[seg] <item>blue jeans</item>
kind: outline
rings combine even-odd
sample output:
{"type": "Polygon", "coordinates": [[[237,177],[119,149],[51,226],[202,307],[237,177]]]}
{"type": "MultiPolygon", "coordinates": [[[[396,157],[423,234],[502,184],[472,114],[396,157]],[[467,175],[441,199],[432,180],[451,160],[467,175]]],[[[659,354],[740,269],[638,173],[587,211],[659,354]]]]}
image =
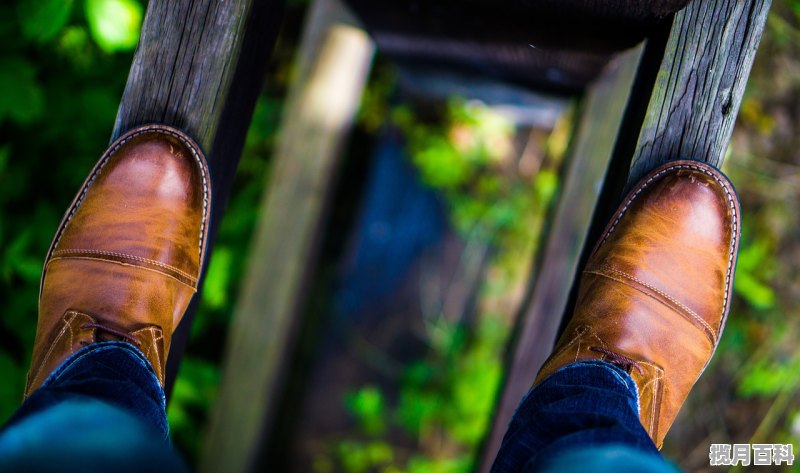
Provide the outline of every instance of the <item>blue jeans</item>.
{"type": "Polygon", "coordinates": [[[521,402],[510,423],[490,473],[544,472],[549,473],[586,473],[588,465],[594,473],[676,473],[676,469],[665,462],[639,420],[638,409],[638,390],[633,380],[626,372],[614,365],[600,360],[578,362],[565,366],[547,378],[528,393],[521,402]]]}
{"type": "MultiPolygon", "coordinates": [[[[68,358],[24,403],[0,433],[0,472],[142,472],[184,472],[186,467],[169,447],[164,393],[147,359],[132,344],[112,341],[89,345],[68,358]]],[[[633,472],[672,473],[676,471],[664,461],[638,420],[638,396],[636,387],[629,375],[613,365],[600,361],[587,361],[569,365],[550,376],[524,398],[512,420],[491,473],[541,472],[552,473],[585,473],[588,464],[592,472],[633,472]]]]}
{"type": "Polygon", "coordinates": [[[26,400],[0,433],[0,471],[5,472],[99,472],[103,471],[124,472],[184,472],[187,468],[169,446],[164,392],[149,362],[139,350],[125,342],[107,341],[89,345],[71,356],[26,400]]]}

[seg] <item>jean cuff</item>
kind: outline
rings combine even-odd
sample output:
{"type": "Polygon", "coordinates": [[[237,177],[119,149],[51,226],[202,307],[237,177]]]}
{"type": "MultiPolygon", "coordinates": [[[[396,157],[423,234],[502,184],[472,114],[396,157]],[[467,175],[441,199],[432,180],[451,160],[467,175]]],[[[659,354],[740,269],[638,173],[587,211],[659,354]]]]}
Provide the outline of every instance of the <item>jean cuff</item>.
{"type": "Polygon", "coordinates": [[[150,363],[141,351],[132,344],[121,341],[104,341],[91,344],[78,350],[58,366],[46,379],[42,385],[33,392],[18,410],[10,422],[15,422],[47,407],[69,399],[88,398],[101,401],[122,409],[145,421],[161,432],[166,440],[170,434],[166,416],[166,399],[164,390],[150,363]]]}
{"type": "Polygon", "coordinates": [[[559,373],[563,374],[569,371],[577,369],[583,369],[586,367],[596,367],[607,371],[613,375],[615,379],[619,381],[636,401],[637,410],[639,406],[639,396],[638,387],[630,374],[618,366],[606,361],[597,359],[589,359],[585,360],[581,360],[565,365],[557,370],[544,380],[559,373]]]}
{"type": "Polygon", "coordinates": [[[68,371],[88,356],[93,354],[111,350],[122,350],[128,353],[132,359],[142,366],[152,379],[150,381],[160,385],[160,383],[150,362],[142,352],[137,347],[130,343],[116,340],[92,343],[80,349],[71,355],[58,366],[45,380],[40,388],[49,386],[57,382],[68,371]]]}

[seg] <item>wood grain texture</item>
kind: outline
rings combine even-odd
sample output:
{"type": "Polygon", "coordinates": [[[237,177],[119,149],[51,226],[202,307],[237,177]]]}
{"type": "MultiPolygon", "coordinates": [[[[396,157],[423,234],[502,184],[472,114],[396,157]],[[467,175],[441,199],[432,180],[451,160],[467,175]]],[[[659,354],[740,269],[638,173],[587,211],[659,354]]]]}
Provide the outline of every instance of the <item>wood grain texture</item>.
{"type": "Polygon", "coordinates": [[[304,304],[304,287],[312,273],[319,234],[337,172],[341,147],[352,123],[368,73],[374,48],[366,33],[343,22],[345,12],[336,0],[316,0],[310,10],[297,60],[297,69],[284,110],[277,148],[263,200],[248,267],[227,342],[222,380],[201,462],[201,471],[235,473],[262,470],[261,459],[269,439],[285,380],[289,354],[293,351],[299,316],[304,304]]]}
{"type": "Polygon", "coordinates": [[[722,163],[772,0],[704,0],[693,2],[675,16],[660,69],[655,82],[633,156],[628,183],[628,188],[652,169],[668,161],[680,159],[692,159],[706,162],[719,167],[722,163]]]}
{"type": "Polygon", "coordinates": [[[564,312],[567,302],[570,288],[577,272],[579,259],[600,188],[604,178],[639,62],[642,48],[637,48],[619,57],[588,92],[576,133],[573,139],[571,155],[565,180],[541,257],[533,276],[533,290],[529,297],[530,302],[519,320],[516,342],[511,351],[512,355],[491,431],[486,444],[480,471],[488,472],[500,446],[501,441],[515,408],[530,387],[539,368],[551,351],[560,322],[558,315],[564,312]]]}
{"type": "Polygon", "coordinates": [[[251,2],[242,0],[225,2],[207,1],[156,1],[149,2],[146,16],[141,33],[140,42],[133,61],[115,125],[114,137],[138,125],[154,122],[169,124],[187,132],[206,150],[210,150],[234,74],[251,2]]]}
{"type": "MultiPolygon", "coordinates": [[[[211,176],[212,194],[208,252],[212,248],[219,222],[226,205],[257,95],[260,91],[266,66],[276,38],[284,0],[228,0],[223,2],[212,0],[150,0],[140,38],[117,115],[112,140],[136,126],[151,123],[167,124],[182,130],[195,139],[205,151],[211,176]]],[[[195,296],[173,338],[167,368],[167,390],[171,388],[186,342],[198,300],[195,296]]]]}

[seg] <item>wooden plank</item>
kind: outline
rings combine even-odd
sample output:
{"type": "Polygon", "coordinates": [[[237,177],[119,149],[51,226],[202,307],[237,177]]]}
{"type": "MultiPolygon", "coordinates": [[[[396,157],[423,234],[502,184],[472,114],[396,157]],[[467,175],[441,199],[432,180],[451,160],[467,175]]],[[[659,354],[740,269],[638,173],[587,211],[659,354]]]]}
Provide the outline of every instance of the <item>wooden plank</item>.
{"type": "Polygon", "coordinates": [[[577,18],[593,18],[597,21],[617,23],[623,22],[650,25],[655,21],[676,12],[685,6],[690,0],[648,0],[644,1],[616,0],[508,0],[504,2],[497,2],[493,0],[475,0],[471,3],[494,8],[524,9],[530,15],[558,15],[572,19],[577,18]]]}
{"type": "Polygon", "coordinates": [[[560,319],[558,315],[564,312],[570,287],[578,268],[578,261],[598,195],[611,155],[640,58],[642,48],[636,48],[618,58],[588,92],[582,114],[573,140],[571,156],[561,193],[537,270],[529,305],[519,323],[517,340],[511,351],[512,355],[492,428],[486,444],[480,471],[489,471],[514,410],[531,385],[536,373],[552,349],[560,319]]]}
{"type": "MultiPolygon", "coordinates": [[[[209,251],[211,249],[237,166],[257,95],[261,87],[266,65],[276,37],[283,0],[271,0],[256,2],[249,0],[150,0],[148,5],[139,43],[121,101],[111,141],[127,131],[142,124],[161,123],[179,128],[194,138],[206,152],[210,169],[213,199],[210,216],[209,251]]],[[[171,387],[186,341],[198,298],[194,299],[173,338],[167,370],[167,387],[171,387]]]]}
{"type": "MultiPolygon", "coordinates": [[[[169,124],[187,132],[206,150],[211,150],[218,129],[223,109],[234,82],[234,78],[247,31],[247,22],[253,3],[247,0],[232,0],[225,2],[207,0],[195,1],[185,0],[175,1],[155,0],[149,2],[138,48],[133,61],[115,124],[113,139],[135,126],[155,122],[169,124]]],[[[269,58],[260,54],[262,64],[269,58]]]]}
{"type": "Polygon", "coordinates": [[[318,235],[336,173],[340,150],[352,122],[368,72],[374,48],[365,32],[348,24],[345,10],[334,0],[317,0],[311,8],[300,49],[297,74],[292,84],[281,125],[280,140],[262,205],[262,214],[256,230],[250,262],[228,339],[220,393],[213,412],[205,449],[201,461],[201,471],[237,473],[258,470],[264,446],[268,443],[284,381],[288,355],[293,348],[298,316],[303,307],[303,288],[311,272],[318,235]]]}
{"type": "Polygon", "coordinates": [[[382,53],[405,66],[427,66],[446,67],[456,73],[478,74],[506,81],[511,81],[532,88],[565,94],[582,93],[585,87],[596,78],[614,54],[636,46],[660,23],[684,6],[689,0],[665,0],[643,1],[617,0],[508,0],[499,2],[492,0],[435,0],[410,2],[405,0],[347,0],[375,39],[382,53]]]}
{"type": "Polygon", "coordinates": [[[629,187],[654,168],[668,161],[689,158],[721,166],[770,7],[771,0],[705,0],[693,2],[675,16],[663,59],[649,102],[633,156],[628,183],[629,187]]]}
{"type": "Polygon", "coordinates": [[[615,172],[604,183],[600,201],[590,232],[589,241],[594,241],[600,234],[628,188],[633,185],[650,170],[670,160],[695,159],[721,167],[744,90],[772,0],[709,0],[692,2],[675,16],[669,28],[662,28],[650,37],[643,59],[642,71],[634,84],[635,94],[625,114],[624,125],[619,134],[612,159],[615,172]]]}

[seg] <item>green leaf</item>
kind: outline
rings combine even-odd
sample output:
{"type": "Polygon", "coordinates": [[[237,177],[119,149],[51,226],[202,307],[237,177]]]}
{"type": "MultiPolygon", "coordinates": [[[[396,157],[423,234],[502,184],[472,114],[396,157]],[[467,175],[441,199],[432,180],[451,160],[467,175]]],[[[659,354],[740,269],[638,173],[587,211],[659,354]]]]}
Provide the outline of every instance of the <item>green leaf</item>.
{"type": "Polygon", "coordinates": [[[203,286],[202,298],[204,303],[211,309],[220,309],[225,307],[228,303],[228,285],[231,275],[231,266],[233,262],[233,253],[229,248],[222,246],[218,246],[213,252],[203,286]]]}
{"type": "Polygon", "coordinates": [[[20,270],[26,271],[25,265],[28,263],[30,249],[33,238],[33,230],[29,228],[18,233],[11,243],[8,246],[3,254],[2,271],[2,276],[5,281],[10,281],[13,275],[19,274],[20,270]]]}
{"type": "Polygon", "coordinates": [[[24,368],[20,367],[5,351],[0,351],[0,373],[2,373],[3,381],[0,385],[0,423],[4,423],[15,411],[21,399],[23,388],[23,384],[19,381],[24,380],[24,368]]]}
{"type": "Polygon", "coordinates": [[[63,29],[67,22],[74,2],[71,0],[23,0],[18,4],[17,12],[23,35],[26,38],[40,43],[45,42],[53,38],[63,29]]]}
{"type": "Polygon", "coordinates": [[[100,47],[106,52],[125,51],[133,49],[138,42],[143,14],[142,4],[135,0],[86,0],[86,14],[92,36],[100,47]]]}
{"type": "Polygon", "coordinates": [[[433,427],[434,423],[441,413],[444,402],[440,393],[432,393],[422,392],[412,389],[401,391],[395,413],[399,424],[403,427],[411,434],[418,438],[433,427]]]}
{"type": "Polygon", "coordinates": [[[372,465],[368,450],[360,442],[344,441],[338,445],[338,455],[343,467],[344,473],[359,473],[366,472],[372,465]]]}
{"type": "Polygon", "coordinates": [[[347,397],[346,403],[349,409],[357,418],[363,430],[368,434],[373,435],[381,433],[386,430],[385,413],[385,404],[383,396],[381,392],[377,387],[371,386],[365,386],[347,397]]]}
{"type": "Polygon", "coordinates": [[[208,406],[215,397],[220,375],[218,367],[206,361],[195,358],[187,357],[182,361],[180,370],[173,390],[172,403],[191,405],[208,406]]]}
{"type": "Polygon", "coordinates": [[[771,285],[771,269],[775,260],[774,252],[766,239],[758,239],[743,245],[739,252],[737,266],[734,281],[734,291],[756,309],[763,310],[773,308],[776,302],[776,295],[771,285]]]}
{"type": "Polygon", "coordinates": [[[407,468],[407,473],[468,473],[472,468],[472,462],[469,457],[464,456],[453,458],[431,458],[419,455],[415,455],[409,460],[407,468]]]}
{"type": "Polygon", "coordinates": [[[418,166],[422,176],[422,180],[431,187],[446,189],[454,188],[464,183],[471,175],[469,164],[457,151],[446,138],[439,136],[427,136],[420,140],[422,144],[414,155],[414,162],[418,166]]]}
{"type": "Polygon", "coordinates": [[[192,457],[196,456],[201,440],[202,428],[206,421],[205,416],[213,402],[215,398],[220,376],[219,368],[215,365],[203,360],[186,355],[182,361],[179,373],[173,388],[172,397],[168,407],[168,418],[174,437],[178,444],[189,449],[192,457]]]}
{"type": "Polygon", "coordinates": [[[559,179],[557,174],[551,170],[541,170],[536,176],[534,183],[534,187],[537,198],[541,203],[546,204],[552,201],[553,198],[557,195],[559,184],[559,179]]]}
{"type": "Polygon", "coordinates": [[[13,56],[0,59],[0,110],[0,123],[6,118],[23,125],[31,123],[40,117],[44,110],[44,95],[37,80],[35,68],[23,58],[13,56]]]}
{"type": "Polygon", "coordinates": [[[756,309],[763,310],[769,309],[775,306],[776,298],[776,294],[772,288],[760,282],[747,272],[737,272],[734,282],[734,291],[756,309]]]}
{"type": "Polygon", "coordinates": [[[387,464],[392,462],[394,458],[394,452],[391,446],[384,442],[376,441],[378,442],[372,442],[367,445],[367,451],[373,465],[387,464]]]}
{"type": "Polygon", "coordinates": [[[73,64],[84,70],[88,70],[92,63],[96,52],[96,48],[90,38],[86,27],[82,26],[68,26],[58,38],[58,51],[73,64]]]}
{"type": "Polygon", "coordinates": [[[745,369],[744,374],[738,386],[739,395],[745,397],[770,397],[784,390],[794,390],[798,384],[796,374],[800,366],[800,354],[796,354],[792,359],[784,360],[761,359],[745,369]]]}
{"type": "Polygon", "coordinates": [[[0,146],[0,174],[4,173],[7,167],[9,159],[11,152],[11,146],[7,144],[3,146],[0,146]]]}

